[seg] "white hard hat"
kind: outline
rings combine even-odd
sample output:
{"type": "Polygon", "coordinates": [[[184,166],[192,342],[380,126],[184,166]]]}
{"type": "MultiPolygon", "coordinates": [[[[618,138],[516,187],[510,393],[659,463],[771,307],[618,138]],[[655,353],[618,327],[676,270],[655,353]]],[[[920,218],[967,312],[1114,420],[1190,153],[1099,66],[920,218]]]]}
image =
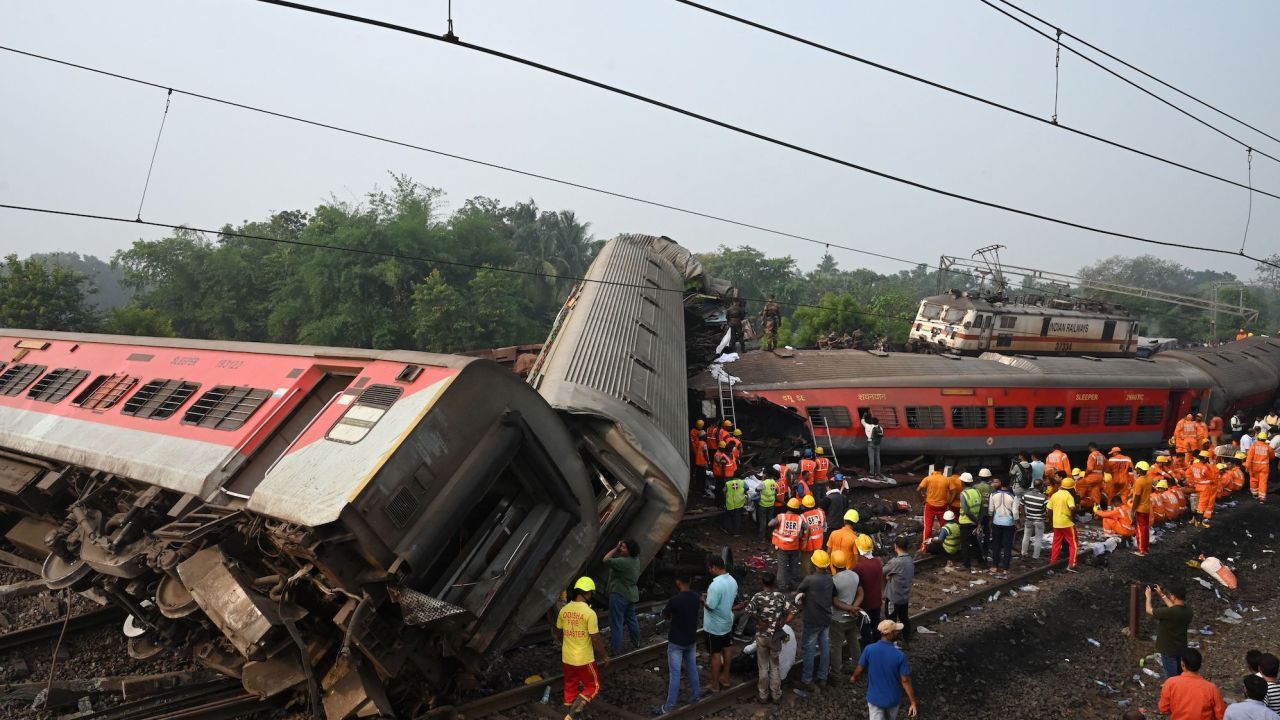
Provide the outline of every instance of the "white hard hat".
{"type": "Polygon", "coordinates": [[[962,482],[967,484],[973,482],[974,478],[972,474],[968,472],[964,472],[966,473],[961,474],[960,479],[962,482]]]}
{"type": "Polygon", "coordinates": [[[795,473],[799,473],[799,467],[798,463],[789,463],[788,468],[789,472],[795,473]]]}
{"type": "Polygon", "coordinates": [[[944,521],[950,521],[955,520],[956,514],[952,511],[949,510],[944,513],[943,517],[944,521]]]}
{"type": "Polygon", "coordinates": [[[781,465],[777,464],[776,464],[772,466],[772,469],[776,472],[781,472],[781,465]]]}
{"type": "Polygon", "coordinates": [[[992,472],[987,468],[982,468],[979,473],[979,477],[984,478],[988,478],[992,477],[992,472]]]}

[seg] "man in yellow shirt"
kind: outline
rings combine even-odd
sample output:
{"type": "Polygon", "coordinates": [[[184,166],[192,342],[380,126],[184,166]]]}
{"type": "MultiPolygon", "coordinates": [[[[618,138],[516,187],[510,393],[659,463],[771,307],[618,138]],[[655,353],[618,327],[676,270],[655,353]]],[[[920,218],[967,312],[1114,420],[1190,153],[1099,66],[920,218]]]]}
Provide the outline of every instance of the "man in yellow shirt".
{"type": "Polygon", "coordinates": [[[1058,562],[1061,544],[1065,544],[1068,549],[1068,572],[1076,572],[1078,545],[1074,517],[1078,502],[1071,491],[1075,486],[1075,480],[1069,477],[1062,481],[1060,489],[1051,496],[1047,505],[1052,514],[1053,539],[1050,563],[1054,564],[1058,562]]]}
{"type": "Polygon", "coordinates": [[[599,632],[597,615],[588,604],[596,587],[592,578],[583,576],[573,586],[573,599],[559,610],[554,635],[562,645],[562,663],[564,683],[564,701],[567,709],[566,720],[577,717],[589,701],[595,698],[600,689],[599,672],[595,661],[597,653],[608,665],[608,658],[599,632]]]}

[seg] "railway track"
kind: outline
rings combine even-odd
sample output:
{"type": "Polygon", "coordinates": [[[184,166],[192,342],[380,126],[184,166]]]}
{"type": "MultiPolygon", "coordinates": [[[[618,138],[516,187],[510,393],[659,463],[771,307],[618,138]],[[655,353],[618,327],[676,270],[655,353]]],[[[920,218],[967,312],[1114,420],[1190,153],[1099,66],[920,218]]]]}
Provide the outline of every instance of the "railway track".
{"type": "MultiPolygon", "coordinates": [[[[541,705],[541,698],[549,690],[554,697],[564,681],[560,674],[521,687],[515,688],[467,703],[436,708],[417,720],[473,720],[496,715],[520,707],[541,705]]],[[[922,624],[977,604],[984,604],[994,592],[1028,583],[1066,565],[1065,560],[1055,564],[1047,564],[993,583],[986,584],[977,590],[912,615],[913,624],[922,624]]],[[[755,691],[757,681],[753,678],[725,689],[698,702],[682,706],[665,717],[680,718],[700,718],[710,716],[751,697],[755,691]]],[[[665,658],[667,642],[659,642],[624,654],[612,659],[609,667],[601,669],[606,677],[624,669],[645,665],[665,658]]],[[[605,696],[592,701],[592,708],[622,720],[637,720],[648,717],[648,711],[639,712],[614,705],[605,696]]],[[[916,561],[919,568],[940,565],[940,556],[927,556],[916,561]]],[[[535,714],[545,714],[545,708],[534,708],[535,714]]]]}
{"type": "Polygon", "coordinates": [[[227,720],[247,717],[273,708],[256,696],[247,693],[236,679],[222,678],[192,685],[181,686],[80,716],[80,720],[227,720]]]}
{"type": "MultiPolygon", "coordinates": [[[[16,630],[0,635],[0,654],[29,644],[46,640],[56,640],[63,631],[64,619],[59,619],[54,621],[16,630]]],[[[76,615],[65,621],[67,634],[85,631],[123,620],[127,614],[116,606],[107,606],[76,615]]]]}

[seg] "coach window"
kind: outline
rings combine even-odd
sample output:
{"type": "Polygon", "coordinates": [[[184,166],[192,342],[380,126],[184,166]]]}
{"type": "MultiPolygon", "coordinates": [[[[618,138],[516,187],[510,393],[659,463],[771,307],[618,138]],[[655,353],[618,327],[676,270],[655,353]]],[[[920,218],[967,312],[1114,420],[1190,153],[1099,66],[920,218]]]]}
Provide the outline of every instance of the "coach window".
{"type": "Polygon", "coordinates": [[[1060,427],[1064,425],[1066,415],[1064,406],[1040,406],[1035,408],[1033,421],[1035,427],[1042,428],[1049,428],[1060,427]]]}
{"type": "Polygon", "coordinates": [[[72,399],[71,404],[88,410],[99,411],[112,407],[138,383],[139,378],[123,374],[103,375],[98,376],[76,396],[72,399]]]}
{"type": "Polygon", "coordinates": [[[1051,322],[1051,317],[1046,317],[1042,319],[1042,325],[1040,333],[1040,337],[1044,337],[1048,336],[1051,322]]]}
{"type": "Polygon", "coordinates": [[[11,396],[17,396],[40,375],[46,370],[48,366],[32,364],[20,363],[11,366],[0,374],[0,395],[11,396]]]}
{"type": "Polygon", "coordinates": [[[271,390],[242,386],[219,385],[204,393],[185,413],[182,420],[183,424],[188,424],[220,430],[235,430],[243,426],[247,420],[272,394],[271,390]]]}
{"type": "Polygon", "coordinates": [[[951,408],[952,427],[958,429],[969,429],[986,428],[988,424],[987,410],[985,406],[957,406],[951,408]]]}
{"type": "Polygon", "coordinates": [[[945,428],[943,408],[939,406],[907,406],[905,410],[907,426],[913,429],[941,429],[945,428]]]}
{"type": "Polygon", "coordinates": [[[1117,405],[1115,406],[1108,406],[1105,411],[1104,420],[1104,424],[1108,426],[1126,426],[1132,424],[1133,416],[1133,407],[1128,405],[1117,405]]]}
{"type": "Polygon", "coordinates": [[[178,380],[158,379],[144,384],[137,392],[124,403],[121,413],[125,415],[158,420],[170,417],[198,390],[200,384],[178,380]]]}
{"type": "Polygon", "coordinates": [[[1088,406],[1071,408],[1071,421],[1072,425],[1081,426],[1091,426],[1100,424],[1101,414],[1099,408],[1088,406]]]}
{"type": "Polygon", "coordinates": [[[59,368],[50,372],[40,379],[27,393],[28,398],[39,401],[51,403],[56,403],[66,398],[88,375],[88,371],[71,368],[59,368]]]}
{"type": "Polygon", "coordinates": [[[1006,333],[1001,333],[997,335],[996,342],[996,347],[1011,347],[1013,338],[1012,334],[1006,333]]]}
{"type": "Polygon", "coordinates": [[[1010,329],[1015,327],[1017,319],[1017,316],[1009,314],[1000,316],[1000,329],[1010,329]]]}
{"type": "Polygon", "coordinates": [[[900,422],[898,412],[896,408],[891,406],[868,406],[857,408],[859,419],[865,415],[869,415],[876,418],[884,429],[895,429],[900,427],[900,422]]]}
{"type": "Polygon", "coordinates": [[[1161,405],[1144,405],[1137,408],[1137,415],[1136,424],[1141,425],[1158,425],[1162,423],[1164,418],[1164,407],[1161,405]]]}
{"type": "Polygon", "coordinates": [[[997,428],[1023,428],[1027,426],[1028,412],[1027,407],[1017,406],[998,406],[994,408],[994,423],[997,428]]]}
{"type": "Polygon", "coordinates": [[[824,426],[834,428],[847,428],[853,425],[852,417],[848,408],[844,406],[808,406],[806,410],[812,426],[816,428],[824,426]]]}
{"type": "Polygon", "coordinates": [[[1103,330],[1101,340],[1104,341],[1109,341],[1114,339],[1116,324],[1116,320],[1106,320],[1103,325],[1103,330]]]}

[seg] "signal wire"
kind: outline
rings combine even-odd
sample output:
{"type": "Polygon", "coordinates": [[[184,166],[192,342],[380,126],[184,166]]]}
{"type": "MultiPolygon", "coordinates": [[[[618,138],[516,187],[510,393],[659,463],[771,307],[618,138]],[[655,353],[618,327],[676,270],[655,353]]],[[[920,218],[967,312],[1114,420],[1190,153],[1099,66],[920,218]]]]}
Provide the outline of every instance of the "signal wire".
{"type": "Polygon", "coordinates": [[[1045,25],[1052,27],[1060,33],[1073,39],[1085,46],[1185,97],[1274,141],[1280,142],[1279,138],[1183,90],[1092,44],[1080,37],[1064,30],[1007,0],[998,1],[1045,25]]]}
{"type": "MultiPolygon", "coordinates": [[[[1061,44],[1065,49],[1156,100],[1245,148],[1250,147],[1247,143],[1137,83],[1067,44],[1061,44]]],[[[977,0],[1048,40],[1057,42],[1053,36],[1035,27],[1024,20],[997,6],[990,0],[977,0]]],[[[1280,163],[1280,158],[1259,150],[1258,154],[1280,163]]],[[[272,0],[258,0],[262,2],[269,2],[272,0]]]]}
{"type": "Polygon", "coordinates": [[[1280,264],[1230,250],[1159,240],[1090,225],[967,195],[927,184],[863,165],[702,114],[679,106],[510,53],[459,40],[449,40],[438,34],[357,15],[281,0],[256,0],[262,3],[390,30],[449,44],[532,68],[641,102],[748,137],[883,179],[961,201],[1096,234],[1160,246],[1240,257],[1279,268],[1280,264]]]}
{"type": "Polygon", "coordinates": [[[471,164],[667,210],[808,243],[916,266],[925,263],[819,239],[803,235],[626,193],[458,154],[376,134],[372,132],[353,129],[213,96],[195,91],[172,87],[151,81],[11,47],[0,45],[0,50],[43,61],[181,95],[352,136],[414,150],[471,164]]]}
{"type": "Polygon", "coordinates": [[[673,0],[678,3],[836,56],[982,104],[1033,121],[1058,128],[1078,136],[1204,177],[1280,200],[1280,194],[1250,187],[1237,181],[1170,159],[1058,122],[1057,117],[1059,55],[1055,54],[1055,97],[1053,119],[1047,119],[1026,111],[925,78],[779,29],[690,0],[673,0]]]}
{"type": "Polygon", "coordinates": [[[158,151],[170,107],[173,92],[170,88],[166,95],[165,106],[162,118],[153,148],[153,152],[149,164],[137,212],[137,219],[141,220],[141,214],[158,151]]]}

